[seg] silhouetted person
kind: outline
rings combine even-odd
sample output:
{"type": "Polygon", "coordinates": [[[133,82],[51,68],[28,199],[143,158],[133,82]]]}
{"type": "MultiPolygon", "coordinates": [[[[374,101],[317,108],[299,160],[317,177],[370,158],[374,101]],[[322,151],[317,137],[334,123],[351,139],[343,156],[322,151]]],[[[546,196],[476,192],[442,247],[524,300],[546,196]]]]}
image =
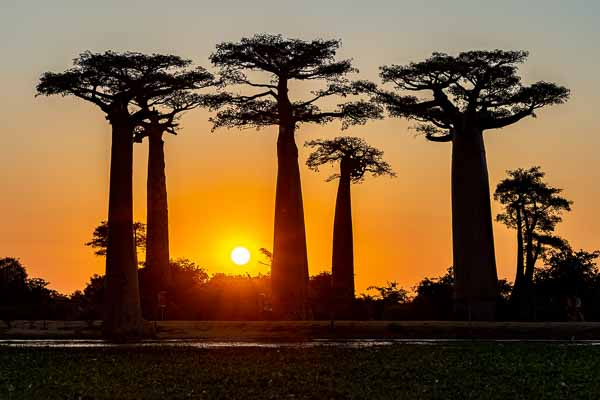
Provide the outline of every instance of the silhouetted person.
{"type": "Polygon", "coordinates": [[[272,125],[278,125],[277,154],[278,164],[275,206],[273,259],[272,264],[273,306],[274,317],[280,319],[304,319],[307,315],[308,266],[303,205],[297,147],[295,141],[295,129],[302,123],[325,124],[339,118],[345,125],[366,123],[367,119],[381,117],[380,107],[364,101],[350,102],[339,105],[330,111],[321,111],[318,100],[334,96],[339,97],[359,93],[359,87],[345,78],[347,74],[355,71],[349,60],[335,60],[335,54],[341,43],[337,40],[319,40],[307,41],[285,38],[280,35],[259,34],[236,43],[228,42],[217,45],[217,50],[209,57],[213,64],[220,68],[221,77],[228,86],[242,86],[244,90],[253,89],[253,93],[245,95],[225,93],[221,100],[221,109],[213,120],[214,127],[260,128],[272,125]],[[291,100],[289,94],[289,85],[294,81],[325,82],[327,86],[312,93],[313,97],[306,100],[291,100]],[[265,76],[264,80],[259,79],[261,74],[265,76]]]}
{"type": "Polygon", "coordinates": [[[355,296],[354,275],[353,237],[351,201],[351,183],[361,183],[367,174],[375,176],[387,175],[391,176],[395,175],[387,162],[383,161],[383,152],[367,144],[365,140],[357,137],[337,137],[331,140],[317,140],[309,141],[305,145],[315,149],[306,161],[309,168],[316,171],[324,164],[339,164],[339,173],[330,176],[326,181],[339,180],[335,209],[333,236],[332,263],[332,271],[333,309],[335,318],[350,318],[352,305],[355,296]]]}
{"type": "Polygon", "coordinates": [[[381,77],[384,83],[390,83],[398,90],[412,92],[428,92],[432,96],[427,99],[376,89],[373,84],[371,89],[378,101],[385,105],[392,116],[409,118],[424,123],[417,128],[432,142],[452,142],[452,209],[453,261],[456,277],[456,310],[459,317],[486,320],[494,318],[495,302],[497,295],[497,278],[492,223],[489,184],[483,134],[485,130],[497,129],[513,124],[528,116],[534,116],[535,111],[547,105],[564,103],[569,97],[569,89],[542,81],[528,86],[523,86],[517,73],[517,66],[526,60],[528,52],[494,50],[490,51],[467,51],[454,56],[436,52],[427,60],[402,66],[394,65],[382,67],[381,77]]]}

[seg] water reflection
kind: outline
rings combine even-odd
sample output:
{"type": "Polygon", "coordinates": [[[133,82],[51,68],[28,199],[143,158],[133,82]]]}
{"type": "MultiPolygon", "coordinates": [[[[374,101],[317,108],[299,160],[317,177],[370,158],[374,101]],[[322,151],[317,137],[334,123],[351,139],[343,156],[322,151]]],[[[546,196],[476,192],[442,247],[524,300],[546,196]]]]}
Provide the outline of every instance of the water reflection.
{"type": "Polygon", "coordinates": [[[84,339],[76,340],[53,339],[35,340],[13,339],[9,340],[0,340],[0,347],[39,348],[127,348],[154,347],[185,347],[203,349],[234,348],[302,348],[327,347],[344,348],[366,348],[401,344],[420,345],[436,345],[466,343],[496,343],[500,344],[517,343],[538,343],[568,345],[600,345],[600,341],[594,340],[576,340],[572,341],[554,340],[526,340],[516,339],[476,341],[467,339],[361,339],[339,340],[318,339],[298,342],[271,342],[249,341],[205,341],[180,339],[162,340],[150,340],[132,343],[112,343],[101,340],[88,340],[84,339]]]}

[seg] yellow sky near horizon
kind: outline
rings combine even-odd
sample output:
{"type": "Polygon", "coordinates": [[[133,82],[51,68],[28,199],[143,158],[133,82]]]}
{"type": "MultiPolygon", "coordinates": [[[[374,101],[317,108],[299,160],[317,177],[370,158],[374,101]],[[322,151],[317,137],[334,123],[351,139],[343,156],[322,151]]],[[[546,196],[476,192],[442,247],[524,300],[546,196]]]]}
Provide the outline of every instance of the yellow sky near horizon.
{"type": "MultiPolygon", "coordinates": [[[[600,187],[600,166],[597,109],[600,104],[600,80],[595,73],[600,56],[595,48],[599,29],[592,23],[599,8],[582,0],[567,7],[550,1],[544,16],[530,8],[519,10],[518,2],[506,2],[506,13],[461,1],[456,5],[472,11],[454,16],[441,1],[436,3],[438,8],[413,5],[404,9],[384,0],[367,10],[349,3],[347,16],[337,15],[327,6],[309,13],[311,2],[302,13],[268,1],[259,2],[274,14],[268,18],[255,9],[234,9],[232,0],[205,12],[189,1],[175,2],[168,12],[170,18],[163,32],[153,30],[161,16],[158,3],[149,2],[142,19],[134,19],[137,8],[114,9],[108,4],[91,12],[74,2],[60,0],[52,7],[31,1],[2,4],[0,32],[7,53],[0,76],[4,95],[0,99],[0,155],[3,162],[0,237],[0,256],[20,257],[31,275],[49,279],[52,288],[67,293],[82,287],[92,273],[103,273],[103,260],[83,245],[98,222],[107,216],[110,128],[99,109],[72,98],[34,98],[35,83],[44,70],[63,71],[80,51],[109,49],[176,53],[209,68],[207,57],[216,43],[263,31],[302,37],[341,37],[344,43],[339,57],[353,57],[361,72],[357,77],[376,81],[378,65],[417,61],[436,51],[454,52],[478,48],[524,48],[532,53],[522,72],[525,82],[543,79],[571,87],[572,99],[566,105],[551,107],[514,126],[485,134],[492,189],[508,169],[541,165],[550,183],[562,188],[575,205],[557,231],[578,248],[600,249],[600,187]],[[192,24],[190,13],[194,12],[204,23],[192,24]]],[[[429,143],[414,134],[408,121],[387,118],[341,132],[339,123],[324,126],[304,125],[298,133],[311,275],[329,269],[336,184],[323,181],[332,172],[326,167],[318,174],[302,166],[308,154],[303,141],[346,134],[364,137],[371,145],[381,148],[399,177],[369,179],[353,188],[353,202],[357,290],[394,280],[409,288],[425,276],[440,276],[451,263],[450,192],[450,144],[429,143]]],[[[271,248],[276,164],[275,151],[276,129],[211,132],[207,110],[194,110],[183,117],[181,134],[165,139],[172,257],[188,257],[211,272],[244,273],[267,272],[267,267],[257,263],[259,247],[271,248]],[[253,258],[247,267],[236,267],[229,258],[230,249],[239,245],[250,248],[253,258]]],[[[499,275],[513,280],[515,235],[502,226],[494,224],[499,275]]],[[[147,143],[135,146],[134,205],[136,220],[145,221],[145,184],[147,143]]],[[[494,216],[500,209],[493,204],[494,216]]]]}

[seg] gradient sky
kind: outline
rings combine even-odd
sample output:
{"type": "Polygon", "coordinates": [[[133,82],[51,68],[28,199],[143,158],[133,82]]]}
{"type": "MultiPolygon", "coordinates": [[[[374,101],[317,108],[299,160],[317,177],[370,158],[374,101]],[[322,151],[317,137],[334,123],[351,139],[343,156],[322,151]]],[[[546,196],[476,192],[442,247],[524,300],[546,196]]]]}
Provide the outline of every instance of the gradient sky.
{"type": "MultiPolygon", "coordinates": [[[[541,111],[538,117],[486,135],[491,187],[495,187],[507,169],[541,165],[550,183],[565,189],[565,195],[574,201],[574,208],[557,230],[577,248],[600,249],[600,144],[598,114],[600,107],[600,22],[600,3],[594,0],[462,1],[431,0],[422,2],[391,0],[218,1],[164,1],[0,0],[0,135],[1,185],[0,208],[0,256],[20,257],[31,275],[49,279],[52,288],[68,293],[82,287],[92,273],[103,273],[104,263],[82,244],[107,212],[110,128],[99,109],[73,98],[34,98],[34,89],[41,72],[63,71],[81,51],[127,50],[172,53],[191,58],[198,64],[210,68],[207,58],[217,43],[264,31],[308,39],[318,37],[343,39],[340,57],[353,57],[362,78],[376,80],[378,65],[422,60],[434,51],[455,52],[472,49],[526,49],[532,55],[521,71],[525,81],[550,80],[572,88],[570,103],[541,111]]],[[[271,248],[276,164],[275,153],[276,129],[210,132],[209,113],[199,109],[184,116],[181,135],[165,139],[172,257],[189,257],[212,272],[267,272],[266,267],[257,263],[257,248],[271,248]],[[255,257],[247,267],[234,267],[227,254],[236,244],[248,247],[255,257]]],[[[409,288],[424,276],[438,276],[451,264],[450,191],[450,144],[428,143],[409,129],[406,120],[388,119],[349,129],[345,134],[365,137],[372,145],[382,148],[398,175],[396,179],[378,178],[353,187],[357,290],[394,280],[409,288]]],[[[317,174],[302,168],[310,273],[329,269],[336,184],[323,181],[332,172],[327,167],[317,174]]],[[[499,224],[494,225],[499,276],[514,279],[515,234],[499,224]]],[[[134,204],[136,220],[145,221],[146,144],[135,146],[134,204]]],[[[321,127],[304,125],[297,134],[298,145],[309,139],[340,135],[339,123],[321,127]]],[[[302,164],[308,152],[301,148],[302,164]]]]}

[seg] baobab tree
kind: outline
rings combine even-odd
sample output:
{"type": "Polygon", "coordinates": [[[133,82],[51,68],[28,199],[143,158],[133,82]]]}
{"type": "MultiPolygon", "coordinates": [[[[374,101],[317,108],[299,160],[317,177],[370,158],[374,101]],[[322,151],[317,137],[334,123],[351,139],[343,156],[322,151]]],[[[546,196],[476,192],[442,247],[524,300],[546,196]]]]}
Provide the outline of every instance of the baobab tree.
{"type": "Polygon", "coordinates": [[[493,197],[504,206],[504,212],[497,215],[496,220],[517,231],[517,256],[515,282],[510,301],[517,307],[518,315],[523,318],[531,318],[534,274],[536,262],[545,255],[548,250],[566,247],[566,242],[553,234],[557,224],[561,222],[563,212],[570,211],[572,202],[561,196],[562,190],[548,185],[544,180],[545,173],[541,171],[540,167],[536,166],[528,169],[518,169],[507,172],[509,177],[499,182],[493,197]]]}
{"type": "Polygon", "coordinates": [[[235,86],[245,90],[245,94],[223,93],[219,106],[220,110],[212,121],[215,127],[261,128],[273,125],[278,126],[277,153],[278,166],[275,207],[273,257],[271,277],[272,281],[274,314],[279,318],[290,319],[305,318],[307,313],[308,267],[301,183],[295,132],[299,125],[305,123],[325,124],[340,119],[343,127],[353,124],[364,124],[369,118],[379,118],[382,112],[381,107],[364,100],[359,100],[341,103],[328,110],[322,110],[318,103],[327,98],[361,94],[362,86],[345,78],[348,74],[356,71],[349,60],[336,60],[335,56],[340,44],[340,40],[316,40],[308,41],[284,38],[280,35],[259,34],[236,43],[228,42],[219,44],[210,58],[211,62],[220,69],[220,75],[226,85],[235,86]],[[310,98],[303,100],[292,99],[289,92],[292,81],[323,82],[323,88],[312,92],[310,98]]]}
{"type": "Polygon", "coordinates": [[[141,312],[137,268],[134,251],[132,187],[133,139],[135,130],[148,116],[148,111],[135,105],[134,99],[140,95],[150,99],[165,96],[165,86],[170,90],[181,79],[168,72],[173,68],[181,68],[189,65],[187,61],[172,55],[149,55],[133,52],[120,53],[108,51],[103,53],[84,52],[75,60],[72,68],[60,73],[47,72],[43,74],[37,86],[38,95],[52,95],[73,96],[94,104],[104,113],[112,128],[112,136],[108,217],[108,238],[106,260],[106,282],[103,331],[106,336],[115,338],[141,336],[145,333],[141,312]]]}
{"type": "Polygon", "coordinates": [[[185,59],[185,65],[175,67],[165,73],[174,77],[173,82],[164,84],[161,96],[153,96],[142,93],[133,100],[137,106],[146,111],[146,117],[136,129],[134,141],[141,142],[144,138],[148,137],[147,208],[146,261],[143,279],[144,289],[142,299],[143,315],[150,316],[155,315],[158,309],[158,293],[168,292],[172,285],[170,262],[167,194],[165,164],[164,142],[163,137],[165,133],[174,135],[178,133],[179,119],[185,112],[206,104],[210,95],[204,96],[193,91],[215,85],[212,74],[199,67],[192,70],[188,68],[190,61],[185,59]]]}
{"type": "Polygon", "coordinates": [[[390,115],[420,121],[418,128],[431,142],[452,142],[452,207],[453,263],[456,275],[456,310],[458,315],[470,319],[492,319],[494,315],[497,281],[488,173],[483,133],[488,130],[499,129],[515,123],[529,116],[535,116],[536,111],[546,106],[565,102],[569,96],[569,89],[555,84],[542,81],[525,86],[518,75],[518,65],[526,60],[528,52],[494,50],[490,51],[469,51],[453,56],[442,53],[435,53],[425,61],[401,65],[382,66],[380,74],[384,83],[392,84],[396,90],[408,92],[428,92],[432,96],[428,98],[419,98],[410,94],[404,94],[370,87],[378,102],[385,105],[390,115]]]}
{"type": "Polygon", "coordinates": [[[351,309],[355,294],[352,214],[351,205],[351,184],[363,182],[366,175],[379,176],[385,175],[396,176],[389,164],[383,160],[383,151],[368,145],[364,139],[356,137],[337,137],[330,140],[315,140],[306,142],[305,146],[315,149],[309,156],[306,163],[311,170],[318,171],[323,164],[339,164],[339,172],[330,176],[327,181],[339,180],[336,200],[334,221],[332,259],[332,286],[334,303],[333,308],[336,318],[348,317],[351,309]]]}

